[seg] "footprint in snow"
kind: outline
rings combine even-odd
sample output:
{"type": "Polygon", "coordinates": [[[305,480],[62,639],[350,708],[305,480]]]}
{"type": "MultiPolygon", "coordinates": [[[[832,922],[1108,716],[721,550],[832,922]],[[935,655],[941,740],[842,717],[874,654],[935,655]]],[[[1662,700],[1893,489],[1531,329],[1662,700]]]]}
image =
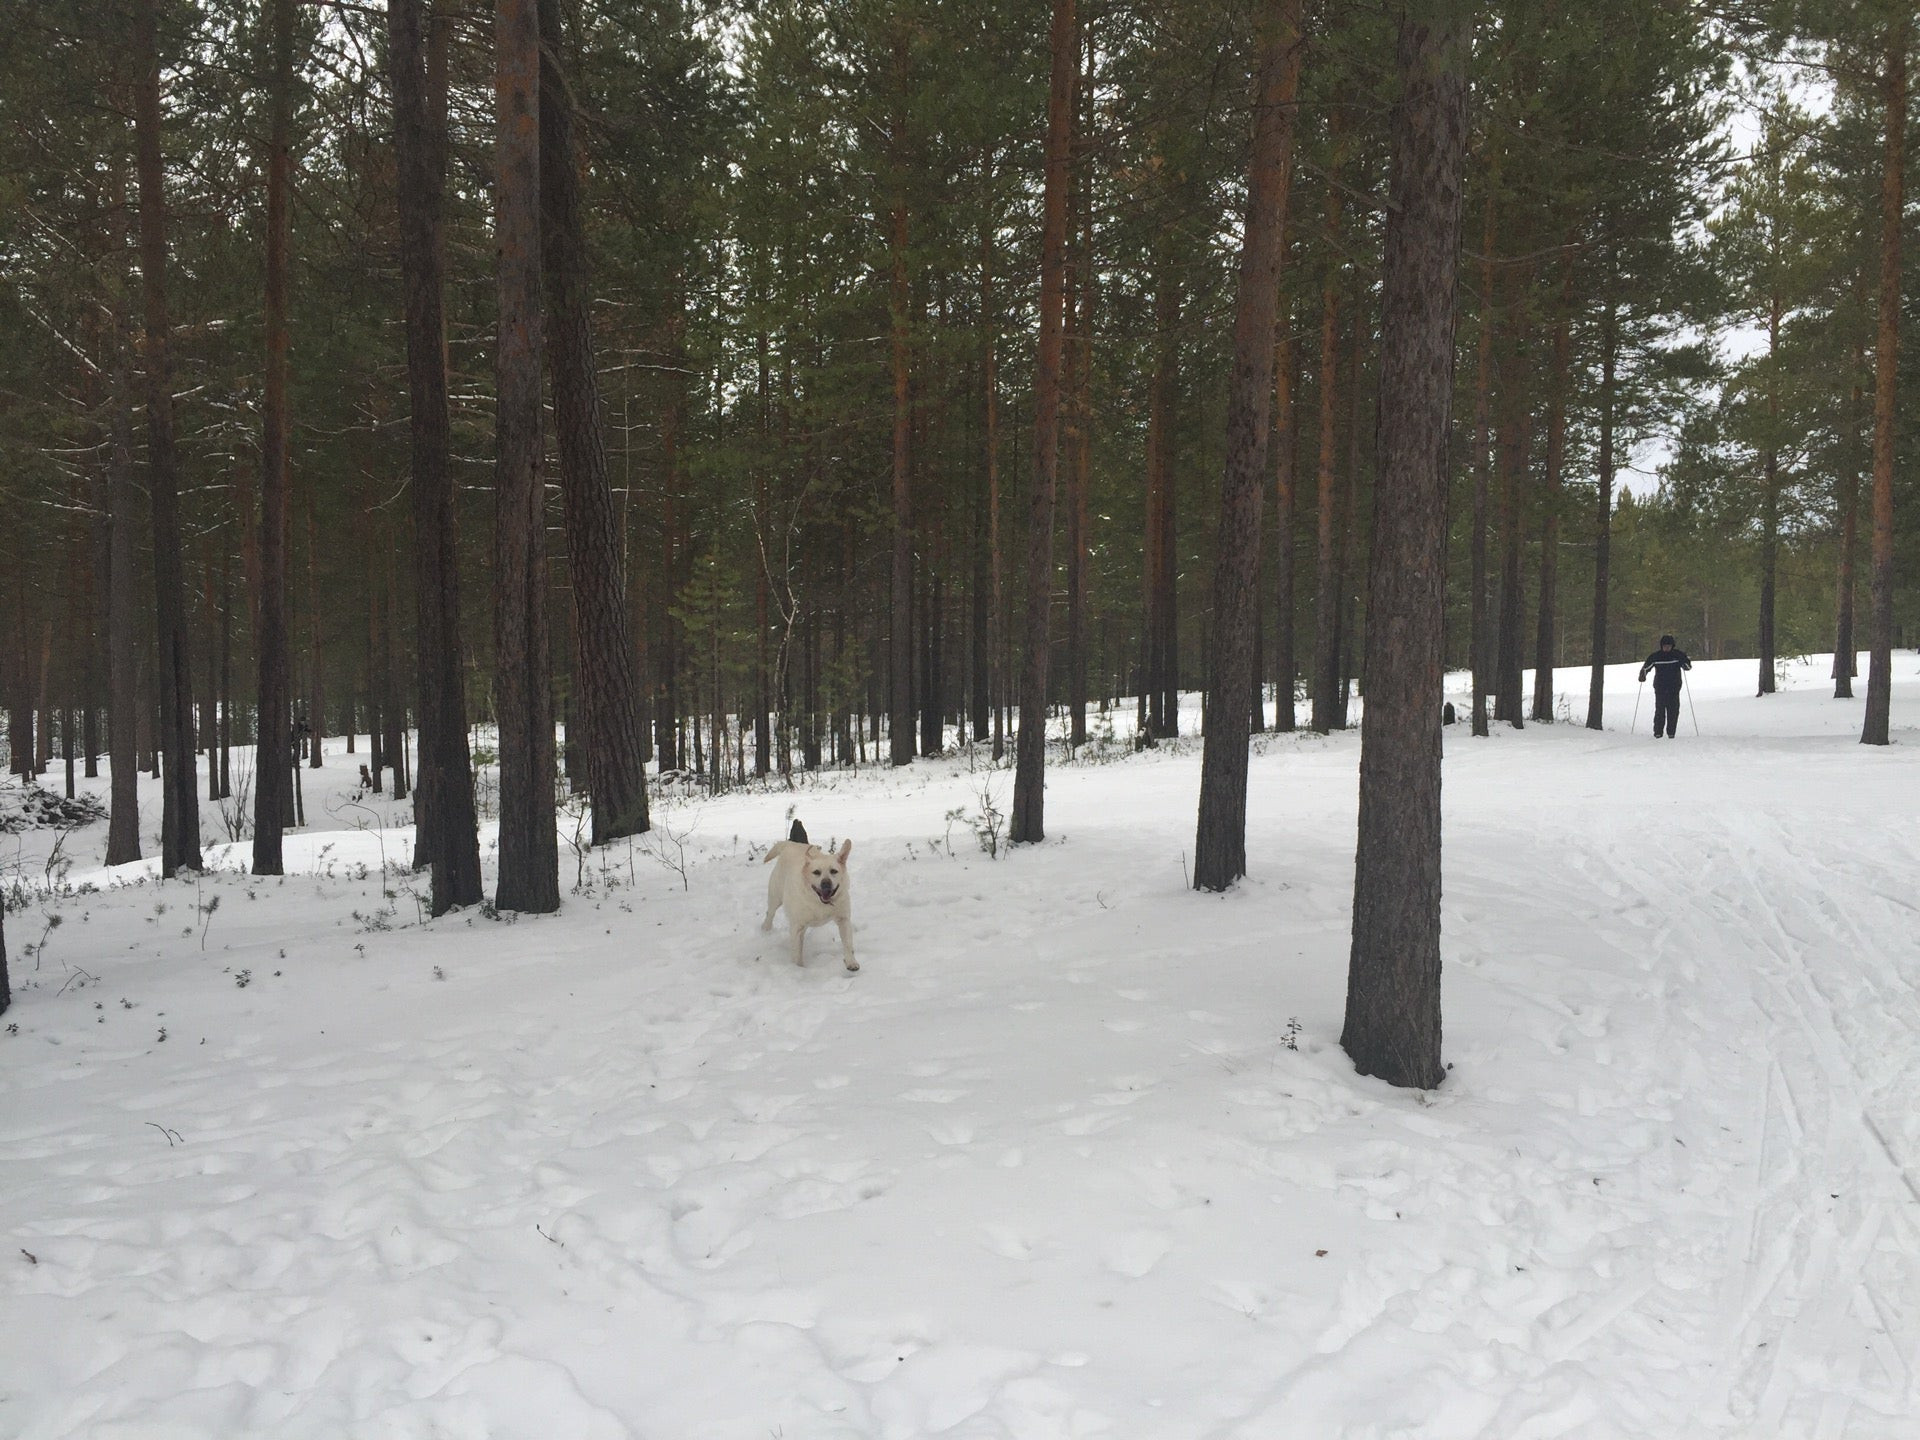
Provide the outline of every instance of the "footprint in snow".
{"type": "Polygon", "coordinates": [[[929,1136],[941,1145],[964,1146],[972,1143],[976,1131],[971,1118],[957,1117],[945,1117],[925,1127],[929,1136]]]}
{"type": "Polygon", "coordinates": [[[1088,1136],[1098,1134],[1123,1122],[1124,1116],[1109,1112],[1070,1117],[1060,1123],[1062,1133],[1072,1136],[1088,1136]]]}
{"type": "Polygon", "coordinates": [[[1116,1076],[1112,1082],[1117,1088],[1113,1091],[1097,1094],[1092,1097],[1095,1104],[1110,1107],[1130,1105],[1160,1084],[1159,1077],[1148,1075],[1134,1076],[1116,1076]]]}
{"type": "Polygon", "coordinates": [[[1141,1278],[1150,1272],[1171,1249],[1172,1241],[1165,1232],[1154,1230],[1135,1230],[1109,1243],[1104,1250],[1103,1258],[1108,1270],[1127,1278],[1141,1278]]]}
{"type": "Polygon", "coordinates": [[[1033,1258],[1034,1247],[1032,1242],[1019,1232],[1003,1225],[989,1225],[984,1227],[985,1245],[993,1253],[1007,1259],[1024,1261],[1033,1258]]]}

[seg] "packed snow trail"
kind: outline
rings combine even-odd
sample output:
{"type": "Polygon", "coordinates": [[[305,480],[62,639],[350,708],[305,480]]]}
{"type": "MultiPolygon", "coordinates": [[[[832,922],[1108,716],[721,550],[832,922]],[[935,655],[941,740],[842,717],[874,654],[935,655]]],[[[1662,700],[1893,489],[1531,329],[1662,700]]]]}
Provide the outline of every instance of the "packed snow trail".
{"type": "MultiPolygon", "coordinates": [[[[1801,686],[1752,702],[1750,661],[1695,668],[1702,736],[1673,741],[1560,726],[1447,738],[1446,1086],[1421,1096],[1355,1077],[1339,1048],[1358,736],[1271,736],[1255,743],[1247,882],[1223,897],[1186,888],[1197,746],[1052,769],[1049,843],[990,861],[971,832],[1008,777],[962,758],[696,802],[661,797],[656,852],[601,854],[558,917],[419,921],[404,828],[290,835],[288,879],[126,884],[59,902],[44,954],[24,960],[48,903],[8,915],[18,999],[0,1061],[0,1434],[34,1437],[867,1437],[1442,1440],[1566,1437],[1889,1440],[1914,1434],[1920,1329],[1915,872],[1920,733],[1880,752],[1853,743],[1858,713],[1801,686]],[[817,938],[806,969],[760,929],[763,845],[785,834],[791,804],[817,837],[853,837],[861,974],[817,938]]],[[[11,868],[37,877],[50,836],[26,831],[11,868]]],[[[350,757],[335,757],[314,788],[351,785],[350,757]]],[[[1920,697],[1901,676],[1896,720],[1920,697]]]]}

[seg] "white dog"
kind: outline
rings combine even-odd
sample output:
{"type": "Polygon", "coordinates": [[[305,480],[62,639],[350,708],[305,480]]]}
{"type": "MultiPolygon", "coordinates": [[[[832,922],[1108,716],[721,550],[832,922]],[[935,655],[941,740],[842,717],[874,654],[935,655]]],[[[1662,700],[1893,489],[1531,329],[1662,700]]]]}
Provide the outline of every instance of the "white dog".
{"type": "Polygon", "coordinates": [[[776,911],[784,906],[791,928],[793,961],[803,966],[806,930],[831,923],[838,927],[846,970],[859,971],[853,948],[848,860],[852,841],[844,841],[837,852],[828,852],[808,843],[806,832],[797,819],[792,825],[791,838],[771,846],[762,863],[774,863],[768,886],[768,904],[762,930],[771,931],[776,911]]]}

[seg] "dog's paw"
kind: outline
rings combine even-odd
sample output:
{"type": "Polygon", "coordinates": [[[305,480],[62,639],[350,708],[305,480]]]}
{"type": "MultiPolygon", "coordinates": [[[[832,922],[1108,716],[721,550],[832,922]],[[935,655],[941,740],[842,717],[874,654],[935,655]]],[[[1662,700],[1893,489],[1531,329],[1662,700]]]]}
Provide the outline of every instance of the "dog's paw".
{"type": "Polygon", "coordinates": [[[855,960],[851,958],[847,958],[844,963],[847,970],[851,972],[857,972],[860,968],[859,963],[855,960]]]}

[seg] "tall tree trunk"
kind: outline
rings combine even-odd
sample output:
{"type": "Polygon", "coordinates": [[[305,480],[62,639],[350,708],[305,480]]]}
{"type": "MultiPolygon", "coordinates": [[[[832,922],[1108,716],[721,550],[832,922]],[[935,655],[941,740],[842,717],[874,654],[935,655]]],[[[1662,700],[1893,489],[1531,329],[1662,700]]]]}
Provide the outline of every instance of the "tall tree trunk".
{"type": "MultiPolygon", "coordinates": [[[[77,668],[91,647],[80,642],[78,626],[88,607],[80,590],[80,554],[83,532],[78,519],[69,528],[66,544],[65,582],[63,628],[61,745],[66,799],[75,797],[77,748],[76,719],[77,668]]],[[[84,512],[84,498],[76,494],[71,498],[77,515],[84,512]]],[[[209,775],[218,780],[210,763],[209,775]]]]}
{"type": "Polygon", "coordinates": [[[1524,266],[1514,272],[1515,322],[1507,357],[1507,374],[1502,386],[1505,415],[1496,438],[1498,494],[1498,529],[1501,545],[1501,566],[1497,620],[1494,718],[1507,720],[1516,729],[1523,727],[1523,662],[1521,636],[1524,602],[1522,564],[1526,523],[1525,489],[1528,470],[1531,413],[1527,382],[1528,331],[1525,322],[1527,273],[1524,266]]]}
{"type": "MultiPolygon", "coordinates": [[[[99,707],[98,700],[98,635],[89,637],[84,663],[85,669],[82,683],[85,702],[81,717],[81,739],[84,757],[83,776],[89,779],[97,778],[99,749],[98,726],[99,707]]],[[[97,595],[99,570],[95,567],[90,572],[89,580],[97,595]]],[[[89,602],[91,612],[94,601],[90,595],[89,602]]]]}
{"type": "Polygon", "coordinates": [[[309,768],[320,769],[323,763],[326,695],[324,669],[324,647],[318,571],[319,544],[315,512],[314,484],[304,486],[307,540],[306,571],[307,575],[309,672],[308,737],[309,768]]]}
{"type": "MultiPolygon", "coordinates": [[[[389,648],[383,635],[382,620],[383,598],[386,592],[386,561],[379,557],[380,574],[369,574],[364,590],[367,606],[366,652],[369,744],[369,767],[372,794],[384,792],[384,772],[388,763],[385,724],[390,701],[389,648]]],[[[374,558],[376,542],[384,549],[386,537],[374,527],[372,485],[369,477],[363,501],[363,526],[360,538],[361,552],[374,558]]],[[[416,826],[415,865],[419,869],[431,847],[431,837],[425,828],[428,822],[420,797],[415,797],[416,826]]]]}
{"type": "Polygon", "coordinates": [[[198,870],[201,865],[198,795],[195,768],[192,681],[187,625],[179,500],[179,465],[175,441],[166,269],[168,259],[162,150],[157,19],[159,0],[138,0],[133,16],[136,55],[135,122],[139,193],[140,258],[144,296],[149,453],[148,474],[152,517],[161,718],[160,746],[165,755],[162,834],[162,875],[169,878],[182,869],[198,870]]]}
{"type": "Polygon", "coordinates": [[[1611,537],[1614,479],[1614,412],[1618,335],[1616,311],[1610,299],[1603,313],[1601,344],[1601,383],[1596,485],[1594,585],[1590,634],[1590,679],[1586,728],[1602,730],[1607,656],[1611,537]]]}
{"type": "Polygon", "coordinates": [[[679,676],[683,636],[674,609],[690,549],[681,525],[681,438],[686,410],[685,298],[677,292],[670,298],[667,319],[667,363],[665,404],[661,422],[661,467],[665,484],[661,502],[661,545],[652,605],[653,621],[649,659],[653,666],[654,736],[661,772],[682,768],[683,760],[679,742],[679,676]]]}
{"type": "Polygon", "coordinates": [[[291,698],[287,580],[288,497],[290,480],[290,422],[288,410],[288,332],[294,0],[271,0],[273,75],[267,179],[267,218],[264,325],[265,345],[260,503],[260,589],[255,602],[259,623],[256,639],[259,746],[251,872],[256,875],[283,875],[282,833],[288,821],[283,786],[266,782],[277,773],[263,762],[289,734],[291,698]]]}
{"type": "Polygon", "coordinates": [[[1275,455],[1276,606],[1275,653],[1276,707],[1274,728],[1285,733],[1296,730],[1295,692],[1298,664],[1296,651],[1295,504],[1297,461],[1295,349],[1287,315],[1278,321],[1283,332],[1276,341],[1274,430],[1271,445],[1275,455]]]}
{"type": "Polygon", "coordinates": [[[206,687],[200,738],[207,758],[207,799],[211,804],[221,799],[218,759],[218,746],[221,690],[219,664],[220,611],[213,584],[214,571],[209,544],[204,536],[201,547],[202,575],[201,583],[206,639],[206,687]]]}
{"type": "Polygon", "coordinates": [[[1291,178],[1293,134],[1301,55],[1301,0],[1270,0],[1260,15],[1260,54],[1228,403],[1226,455],[1214,577],[1211,664],[1204,700],[1202,769],[1193,882],[1196,889],[1223,890],[1246,873],[1245,827],[1250,716],[1247,698],[1254,681],[1253,637],[1259,601],[1260,525],[1267,459],[1278,295],[1291,178]]]}
{"type": "Polygon", "coordinates": [[[1087,614],[1090,562],[1090,463],[1092,443],[1091,385],[1092,329],[1096,288],[1090,175],[1087,171],[1086,152],[1093,80],[1091,43],[1083,28],[1076,71],[1074,132],[1078,174],[1070,176],[1070,226],[1073,236],[1063,374],[1064,444],[1067,482],[1066,511],[1066,689],[1071,747],[1087,744],[1088,675],[1087,614]]]}
{"type": "Polygon", "coordinates": [[[233,605],[231,549],[223,547],[221,567],[220,633],[220,669],[219,690],[221,698],[219,730],[219,799],[227,799],[232,797],[232,779],[231,756],[233,689],[232,665],[233,605]]]}
{"type": "MultiPolygon", "coordinates": [[[[920,614],[922,683],[919,690],[920,754],[937,755],[943,749],[944,735],[943,721],[944,665],[943,625],[944,619],[944,578],[935,571],[922,577],[920,614]]],[[[930,563],[938,564],[940,557],[936,552],[930,563]]]]}
{"type": "MultiPolygon", "coordinates": [[[[764,327],[756,333],[758,437],[762,457],[754,463],[754,508],[755,532],[760,548],[759,563],[755,565],[755,652],[753,686],[754,775],[763,777],[770,773],[772,763],[771,670],[769,651],[771,602],[769,569],[772,562],[767,454],[773,453],[770,413],[769,341],[764,327]]],[[[785,455],[784,422],[780,454],[785,455]]]]}
{"type": "Polygon", "coordinates": [[[539,0],[539,26],[543,41],[539,118],[542,263],[546,287],[546,333],[574,609],[578,682],[584,714],[588,783],[592,798],[592,843],[596,846],[649,829],[634,648],[627,611],[621,540],[608,472],[601,401],[596,376],[583,211],[570,94],[558,59],[562,36],[559,0],[539,0]]]}
{"type": "Polygon", "coordinates": [[[1572,240],[1566,257],[1552,343],[1548,432],[1542,500],[1542,527],[1535,646],[1535,680],[1531,718],[1540,723],[1554,723],[1554,643],[1557,615],[1557,557],[1566,428],[1567,391],[1569,382],[1574,266],[1572,240]]]}
{"type": "Polygon", "coordinates": [[[1779,398],[1776,365],[1782,305],[1778,292],[1770,295],[1768,336],[1767,407],[1768,435],[1761,454],[1762,474],[1762,526],[1759,589],[1757,695],[1776,694],[1776,657],[1775,610],[1780,513],[1780,472],[1778,452],[1779,398]]]}
{"type": "Polygon", "coordinates": [[[1057,472],[1065,291],[1065,258],[1074,81],[1079,47],[1075,0],[1054,0],[1050,33],[1051,77],[1045,142],[1039,331],[1035,389],[1033,477],[1025,590],[1026,617],[1014,788],[1009,838],[1012,843],[1036,843],[1044,839],[1045,730],[1048,693],[1055,489],[1057,472]]]}
{"type": "Polygon", "coordinates": [[[1360,1071],[1400,1086],[1431,1088],[1441,1083],[1441,771],[1448,446],[1454,362],[1454,301],[1467,116],[1466,19],[1443,0],[1413,0],[1401,22],[1399,53],[1403,89],[1392,120],[1393,198],[1388,207],[1382,299],[1379,478],[1375,492],[1356,866],[1348,993],[1341,1043],[1360,1071]]]}
{"type": "MultiPolygon", "coordinates": [[[[1314,616],[1314,645],[1310,692],[1312,729],[1323,734],[1332,729],[1338,661],[1337,642],[1338,602],[1335,555],[1337,539],[1337,442],[1339,337],[1340,237],[1343,193],[1337,183],[1330,183],[1326,206],[1327,267],[1322,284],[1319,366],[1319,455],[1317,481],[1316,581],[1314,616]]],[[[1336,115],[1330,178],[1337,173],[1344,146],[1336,115]]]]}
{"type": "Polygon", "coordinates": [[[1493,257],[1500,166],[1498,151],[1489,169],[1479,261],[1481,307],[1477,340],[1472,455],[1473,483],[1470,527],[1470,664],[1472,684],[1470,726],[1473,736],[1489,736],[1488,698],[1493,682],[1493,649],[1488,587],[1487,544],[1491,465],[1490,433],[1492,362],[1497,313],[1493,257]]]}
{"type": "Polygon", "coordinates": [[[1338,509],[1333,589],[1335,596],[1334,681],[1331,729],[1346,729],[1349,723],[1349,705],[1357,655],[1355,643],[1357,596],[1365,577],[1356,578],[1355,571],[1365,571],[1365,553],[1359,532],[1366,441],[1371,438],[1364,421],[1366,351],[1372,334],[1365,317],[1368,286],[1356,276],[1349,362],[1347,445],[1347,466],[1338,509]]]}
{"type": "MultiPolygon", "coordinates": [[[[398,204],[409,392],[419,732],[415,809],[422,828],[415,858],[431,864],[431,913],[437,916],[456,906],[479,904],[483,896],[461,664],[460,613],[443,307],[444,71],[445,16],[433,15],[433,44],[427,46],[424,0],[388,0],[389,54],[394,101],[398,204]]],[[[392,756],[397,776],[404,757],[392,756]]]]}
{"type": "Polygon", "coordinates": [[[1890,27],[1885,62],[1886,112],[1882,192],[1881,268],[1875,370],[1875,409],[1872,508],[1870,661],[1861,743],[1889,744],[1894,581],[1893,511],[1894,431],[1897,400],[1897,357],[1901,270],[1900,248],[1903,211],[1904,145],[1906,124],[1908,20],[1904,15],[1890,27]]]}
{"type": "MultiPolygon", "coordinates": [[[[407,798],[411,787],[406,744],[409,714],[407,683],[401,659],[402,602],[396,546],[390,543],[384,548],[386,564],[382,662],[384,669],[384,756],[391,775],[391,796],[395,801],[407,798]]],[[[435,839],[430,828],[416,838],[416,850],[431,849],[435,839]]],[[[423,858],[416,853],[415,868],[420,868],[423,858]]],[[[416,794],[415,807],[417,816],[419,802],[416,794]]]]}
{"type": "Polygon", "coordinates": [[[1172,248],[1164,243],[1156,249],[1154,289],[1154,345],[1148,397],[1148,423],[1145,460],[1147,475],[1143,686],[1145,690],[1146,736],[1151,740],[1177,737],[1179,678],[1177,581],[1177,473],[1173,464],[1175,399],[1177,394],[1181,292],[1172,248]]]}
{"type": "MultiPolygon", "coordinates": [[[[99,722],[103,649],[105,642],[103,600],[107,572],[108,508],[106,467],[95,468],[87,497],[93,513],[88,527],[84,601],[86,637],[83,656],[81,735],[84,753],[84,776],[90,779],[98,777],[99,722]]],[[[95,403],[103,403],[109,415],[114,402],[112,395],[96,396],[95,403]]],[[[102,438],[109,465],[112,443],[110,429],[102,438]]],[[[109,348],[118,342],[110,332],[106,342],[109,348]]],[[[106,352],[112,364],[111,347],[106,352]]]]}
{"type": "MultiPolygon", "coordinates": [[[[54,626],[54,620],[50,617],[43,622],[42,639],[33,704],[38,718],[35,741],[35,775],[44,774],[50,766],[54,753],[53,748],[54,708],[50,689],[54,626]]],[[[190,710],[188,717],[190,742],[197,751],[197,737],[193,728],[193,715],[190,710]]]]}
{"type": "Polygon", "coordinates": [[[991,727],[992,603],[990,537],[990,495],[984,472],[972,496],[971,570],[969,592],[968,720],[971,742],[976,745],[987,738],[991,727]]]}
{"type": "MultiPolygon", "coordinates": [[[[1855,607],[1855,584],[1859,497],[1859,475],[1852,462],[1849,448],[1849,460],[1843,464],[1839,482],[1840,535],[1836,582],[1835,648],[1833,666],[1834,698],[1853,698],[1852,680],[1856,672],[1855,607]]],[[[1851,413],[1859,414],[1864,402],[1864,390],[1856,379],[1852,395],[1851,413]]],[[[1864,357],[1863,353],[1856,357],[1856,376],[1864,370],[1864,357]]]]}
{"type": "Polygon", "coordinates": [[[134,525],[132,341],[123,302],[116,304],[113,320],[115,350],[107,480],[108,524],[106,591],[108,742],[110,781],[107,865],[125,864],[141,859],[137,787],[139,767],[139,664],[135,622],[136,563],[134,525]]]}
{"type": "Polygon", "coordinates": [[[888,619],[890,642],[890,763],[896,766],[909,764],[915,755],[913,696],[913,521],[911,475],[912,398],[910,321],[912,301],[908,264],[909,235],[907,129],[910,80],[908,39],[903,28],[894,40],[895,96],[890,139],[893,171],[890,225],[890,359],[893,403],[891,603],[888,619]]]}
{"type": "MultiPolygon", "coordinates": [[[[1004,593],[1004,557],[1001,524],[1001,490],[998,446],[999,436],[997,318],[993,288],[993,226],[981,226],[981,301],[983,324],[984,457],[987,492],[987,540],[990,576],[988,659],[988,701],[993,723],[992,757],[997,762],[1005,757],[1006,636],[1007,626],[1004,593]]],[[[987,170],[994,168],[990,156],[987,170]]]]}
{"type": "Polygon", "coordinates": [[[497,156],[495,234],[498,293],[496,464],[496,705],[500,734],[501,815],[496,908],[545,914],[559,908],[553,717],[547,624],[542,461],[541,370],[542,349],[539,80],[540,30],[536,0],[497,0],[495,16],[497,156]]]}

